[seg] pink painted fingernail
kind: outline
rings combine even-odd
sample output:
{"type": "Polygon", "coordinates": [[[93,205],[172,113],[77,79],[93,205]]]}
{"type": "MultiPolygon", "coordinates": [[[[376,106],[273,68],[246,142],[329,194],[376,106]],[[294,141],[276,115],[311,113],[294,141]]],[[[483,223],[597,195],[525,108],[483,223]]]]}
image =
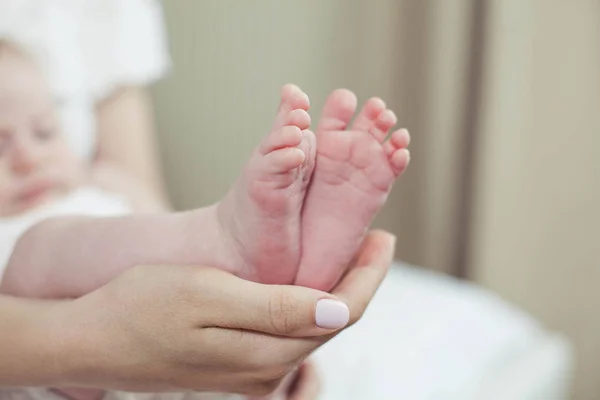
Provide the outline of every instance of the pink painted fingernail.
{"type": "Polygon", "coordinates": [[[344,327],[348,324],[349,318],[349,310],[346,304],[340,301],[331,299],[322,299],[316,302],[316,309],[315,318],[317,326],[326,329],[339,329],[344,327]]]}

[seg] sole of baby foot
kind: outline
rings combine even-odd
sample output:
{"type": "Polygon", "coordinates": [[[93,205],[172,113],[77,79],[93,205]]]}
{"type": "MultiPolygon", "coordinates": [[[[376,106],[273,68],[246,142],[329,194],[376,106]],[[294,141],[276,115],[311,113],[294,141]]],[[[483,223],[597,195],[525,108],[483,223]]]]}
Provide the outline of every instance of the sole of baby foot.
{"type": "Polygon", "coordinates": [[[357,100],[353,93],[344,89],[336,91],[328,98],[316,131],[317,146],[316,165],[305,203],[302,222],[302,262],[295,283],[304,286],[327,291],[331,290],[344,273],[359,247],[369,226],[385,202],[393,184],[409,164],[410,154],[407,148],[410,138],[408,131],[401,129],[389,134],[390,129],[397,123],[397,118],[380,98],[369,99],[350,127],[350,122],[356,111],[357,100]]]}
{"type": "Polygon", "coordinates": [[[315,135],[309,130],[310,118],[307,112],[309,105],[308,97],[296,85],[285,85],[282,90],[281,103],[272,129],[253,153],[239,178],[225,198],[217,207],[217,215],[222,237],[227,243],[225,247],[238,256],[234,262],[238,275],[244,278],[270,284],[289,284],[293,282],[299,267],[301,252],[301,214],[307,189],[315,164],[315,135]]]}

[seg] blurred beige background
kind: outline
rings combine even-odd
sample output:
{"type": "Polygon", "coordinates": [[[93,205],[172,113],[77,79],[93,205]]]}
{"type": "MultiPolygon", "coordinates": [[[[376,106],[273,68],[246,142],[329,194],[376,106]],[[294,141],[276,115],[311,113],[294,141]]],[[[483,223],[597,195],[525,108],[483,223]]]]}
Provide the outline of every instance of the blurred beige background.
{"type": "Polygon", "coordinates": [[[177,208],[187,208],[214,202],[224,195],[259,138],[268,131],[277,105],[280,85],[294,81],[311,96],[314,122],[328,93],[339,86],[353,89],[362,101],[375,94],[384,98],[413,135],[411,168],[398,185],[376,224],[399,234],[398,257],[412,263],[466,277],[487,286],[539,318],[547,327],[565,332],[576,344],[578,363],[573,399],[600,399],[600,244],[600,2],[596,0],[427,0],[327,0],[284,1],[182,0],[164,2],[174,64],[173,74],[154,89],[168,185],[177,208]]]}

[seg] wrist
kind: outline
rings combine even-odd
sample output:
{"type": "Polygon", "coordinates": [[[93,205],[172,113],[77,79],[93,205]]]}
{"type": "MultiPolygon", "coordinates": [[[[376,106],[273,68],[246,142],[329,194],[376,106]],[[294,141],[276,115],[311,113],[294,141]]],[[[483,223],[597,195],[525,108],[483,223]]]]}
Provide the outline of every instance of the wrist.
{"type": "Polygon", "coordinates": [[[49,317],[54,314],[53,310],[65,301],[45,301],[8,297],[0,298],[0,311],[2,322],[0,329],[0,334],[3,338],[0,348],[2,359],[11,361],[3,366],[0,362],[0,386],[38,386],[57,385],[64,381],[62,361],[65,355],[63,343],[56,329],[56,325],[49,317]],[[6,344],[6,348],[2,348],[2,343],[6,344]]]}
{"type": "Polygon", "coordinates": [[[51,349],[50,356],[54,361],[55,366],[52,386],[67,387],[97,387],[102,383],[100,377],[104,377],[106,372],[111,369],[106,367],[106,361],[103,356],[107,348],[105,342],[100,339],[108,335],[109,330],[104,329],[97,314],[89,314],[87,302],[88,295],[74,300],[63,301],[56,305],[47,315],[44,328],[47,332],[47,344],[51,349]]]}

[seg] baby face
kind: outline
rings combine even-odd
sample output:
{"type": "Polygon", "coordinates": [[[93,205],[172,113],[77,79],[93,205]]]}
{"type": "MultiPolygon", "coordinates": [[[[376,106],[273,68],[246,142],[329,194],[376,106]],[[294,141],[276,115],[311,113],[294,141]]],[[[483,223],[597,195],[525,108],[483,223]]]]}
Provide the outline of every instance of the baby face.
{"type": "Polygon", "coordinates": [[[41,73],[29,59],[15,51],[0,48],[0,217],[13,216],[23,213],[66,194],[80,181],[82,171],[80,162],[61,133],[57,110],[41,73]]]}

